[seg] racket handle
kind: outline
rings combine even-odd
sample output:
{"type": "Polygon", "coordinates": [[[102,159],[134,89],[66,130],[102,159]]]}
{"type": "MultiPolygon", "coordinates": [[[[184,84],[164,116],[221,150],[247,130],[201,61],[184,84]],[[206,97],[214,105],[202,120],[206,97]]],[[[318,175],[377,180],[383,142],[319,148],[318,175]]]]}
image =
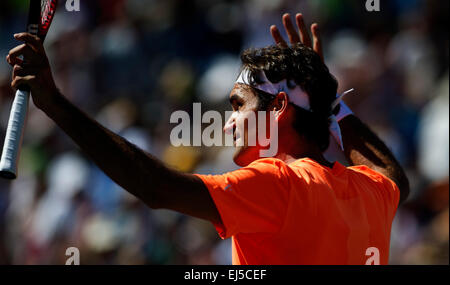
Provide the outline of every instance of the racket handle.
{"type": "Polygon", "coordinates": [[[17,176],[17,167],[22,143],[24,126],[27,113],[30,93],[28,88],[20,86],[16,93],[16,95],[12,106],[7,128],[3,150],[0,162],[0,177],[7,179],[15,179],[17,176]]]}

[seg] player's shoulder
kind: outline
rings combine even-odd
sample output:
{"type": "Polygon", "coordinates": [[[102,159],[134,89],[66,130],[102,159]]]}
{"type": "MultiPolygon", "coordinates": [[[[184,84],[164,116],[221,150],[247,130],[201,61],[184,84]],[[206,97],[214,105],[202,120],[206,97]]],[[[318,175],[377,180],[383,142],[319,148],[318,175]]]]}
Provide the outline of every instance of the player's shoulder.
{"type": "Polygon", "coordinates": [[[400,200],[400,191],[397,184],[391,179],[383,174],[372,169],[364,165],[360,165],[356,166],[347,167],[348,170],[354,173],[353,177],[358,176],[360,180],[364,180],[363,179],[371,185],[375,186],[374,189],[379,189],[381,194],[380,197],[389,197],[388,200],[392,202],[392,209],[394,209],[393,214],[394,216],[400,200]]]}
{"type": "Polygon", "coordinates": [[[278,158],[268,157],[270,158],[261,158],[256,160],[249,164],[249,166],[258,166],[281,167],[296,166],[308,168],[321,166],[321,165],[311,159],[305,157],[305,158],[296,159],[295,161],[291,162],[286,162],[278,158]]]}
{"type": "Polygon", "coordinates": [[[260,158],[252,162],[248,165],[249,167],[260,166],[266,166],[281,167],[287,164],[282,160],[277,158],[270,157],[266,157],[268,158],[260,158]]]}
{"type": "Polygon", "coordinates": [[[286,162],[280,159],[276,158],[262,158],[255,161],[248,165],[248,168],[256,169],[266,174],[274,174],[278,176],[282,176],[289,177],[293,176],[299,178],[312,175],[321,174],[325,167],[308,158],[301,158],[296,160],[292,162],[286,162]]]}
{"type": "Polygon", "coordinates": [[[358,166],[353,166],[347,167],[347,170],[359,176],[364,176],[369,178],[369,179],[381,182],[389,181],[390,179],[381,173],[374,170],[364,165],[356,165],[358,166]]]}
{"type": "Polygon", "coordinates": [[[399,193],[399,189],[397,184],[391,179],[383,174],[368,167],[364,165],[357,165],[359,166],[355,166],[347,167],[348,170],[358,174],[361,177],[365,177],[371,181],[382,185],[394,191],[399,193]]]}
{"type": "Polygon", "coordinates": [[[276,158],[260,158],[250,163],[245,169],[252,169],[256,170],[261,173],[268,174],[275,174],[280,175],[284,173],[287,166],[285,162],[283,160],[276,158]]]}

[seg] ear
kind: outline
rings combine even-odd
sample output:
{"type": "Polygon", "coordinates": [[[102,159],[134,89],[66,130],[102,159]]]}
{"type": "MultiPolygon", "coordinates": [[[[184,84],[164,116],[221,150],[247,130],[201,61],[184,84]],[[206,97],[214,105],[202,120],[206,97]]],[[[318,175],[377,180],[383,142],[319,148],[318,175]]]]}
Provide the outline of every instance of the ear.
{"type": "Polygon", "coordinates": [[[269,110],[270,111],[274,112],[275,117],[278,122],[286,113],[289,101],[289,99],[286,93],[284,92],[280,92],[271,103],[269,110]]]}

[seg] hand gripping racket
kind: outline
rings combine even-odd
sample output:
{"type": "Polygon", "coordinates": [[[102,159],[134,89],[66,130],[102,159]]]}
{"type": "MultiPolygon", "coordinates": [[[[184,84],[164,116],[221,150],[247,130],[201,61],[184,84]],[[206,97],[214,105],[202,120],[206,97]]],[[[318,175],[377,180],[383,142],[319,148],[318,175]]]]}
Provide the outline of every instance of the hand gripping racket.
{"type": "MultiPolygon", "coordinates": [[[[30,92],[30,88],[25,85],[19,86],[14,99],[8,123],[3,150],[0,162],[0,177],[8,179],[15,179],[17,176],[17,167],[22,143],[24,126],[27,113],[30,92]]],[[[44,41],[55,13],[57,4],[57,0],[30,0],[27,30],[31,34],[36,35],[43,41],[44,41]]]]}

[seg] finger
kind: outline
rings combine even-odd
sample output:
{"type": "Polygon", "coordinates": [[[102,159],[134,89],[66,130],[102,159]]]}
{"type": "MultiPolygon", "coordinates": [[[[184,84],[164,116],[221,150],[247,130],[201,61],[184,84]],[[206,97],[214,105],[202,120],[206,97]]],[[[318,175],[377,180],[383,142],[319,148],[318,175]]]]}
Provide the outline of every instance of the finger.
{"type": "Polygon", "coordinates": [[[40,69],[36,67],[24,67],[19,65],[15,65],[13,69],[13,74],[12,72],[13,78],[20,76],[18,77],[21,77],[31,75],[37,75],[40,69]]]}
{"type": "MultiPolygon", "coordinates": [[[[27,48],[27,46],[26,44],[22,44],[20,45],[15,47],[9,51],[8,55],[13,58],[21,55],[23,51],[23,50],[27,48]]],[[[29,46],[28,49],[30,48],[29,46]]]]}
{"type": "Polygon", "coordinates": [[[38,65],[42,63],[42,57],[40,53],[38,53],[32,49],[29,45],[25,44],[24,44],[12,49],[9,53],[9,61],[15,64],[11,64],[13,65],[18,64],[22,65],[26,64],[27,65],[38,65]],[[24,56],[20,59],[19,56],[24,56]]]}
{"type": "Polygon", "coordinates": [[[300,34],[301,40],[303,44],[309,47],[313,47],[311,45],[311,39],[307,29],[304,23],[303,15],[301,13],[297,13],[299,14],[296,14],[296,23],[298,27],[300,34]]]}
{"type": "Polygon", "coordinates": [[[29,45],[34,49],[37,51],[41,51],[43,48],[42,43],[39,37],[36,36],[29,33],[17,33],[19,34],[15,34],[14,37],[17,40],[22,41],[29,45]]]}
{"type": "Polygon", "coordinates": [[[23,77],[19,76],[15,77],[12,82],[11,85],[12,88],[16,89],[21,85],[33,85],[33,83],[36,77],[34,76],[36,75],[29,75],[23,77]]]}
{"type": "Polygon", "coordinates": [[[23,64],[23,60],[17,57],[13,57],[15,58],[9,56],[8,54],[6,58],[8,63],[12,66],[17,65],[15,64],[21,65],[23,64]]]}
{"type": "Polygon", "coordinates": [[[286,42],[281,35],[278,29],[275,25],[273,25],[270,27],[270,31],[272,36],[275,41],[275,43],[280,45],[283,46],[287,46],[287,44],[286,42]]]}
{"type": "Polygon", "coordinates": [[[13,69],[12,76],[13,79],[17,78],[15,77],[26,75],[22,72],[24,68],[19,65],[15,65],[13,69]]]}
{"type": "Polygon", "coordinates": [[[322,58],[322,62],[324,60],[323,55],[322,43],[321,40],[319,28],[317,23],[315,23],[311,26],[311,30],[313,37],[313,49],[316,53],[320,54],[318,55],[322,58]]]}
{"type": "Polygon", "coordinates": [[[29,46],[25,44],[18,46],[9,51],[9,55],[10,59],[13,59],[18,57],[21,56],[28,62],[32,61],[35,57],[36,59],[36,52],[29,46]]]}
{"type": "Polygon", "coordinates": [[[287,13],[283,15],[282,20],[284,26],[288,36],[289,40],[291,44],[299,43],[300,41],[300,37],[298,33],[294,27],[293,23],[292,23],[290,14],[287,13]]]}

